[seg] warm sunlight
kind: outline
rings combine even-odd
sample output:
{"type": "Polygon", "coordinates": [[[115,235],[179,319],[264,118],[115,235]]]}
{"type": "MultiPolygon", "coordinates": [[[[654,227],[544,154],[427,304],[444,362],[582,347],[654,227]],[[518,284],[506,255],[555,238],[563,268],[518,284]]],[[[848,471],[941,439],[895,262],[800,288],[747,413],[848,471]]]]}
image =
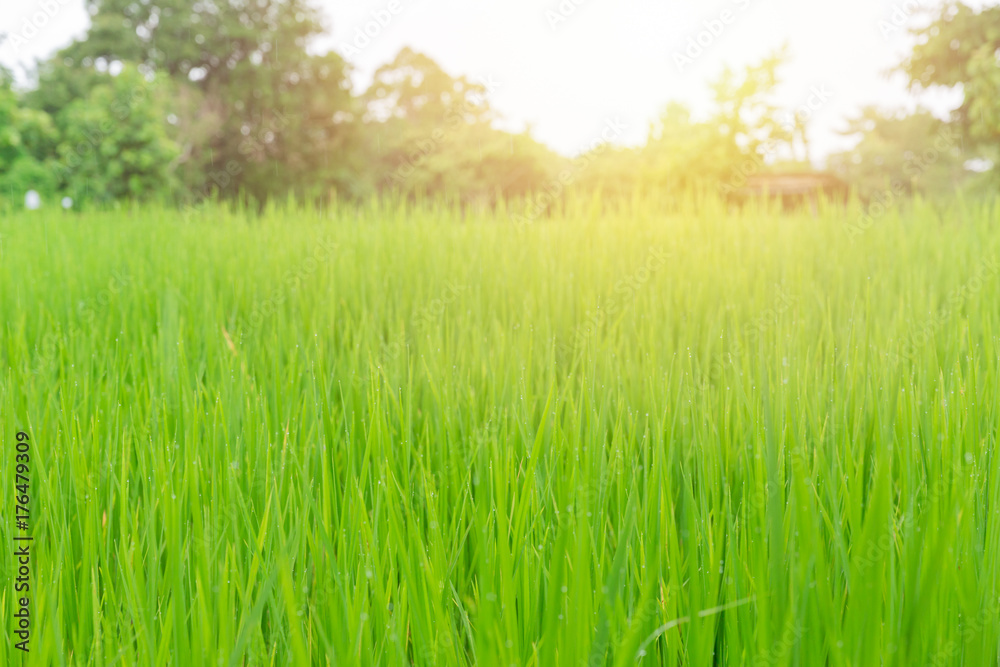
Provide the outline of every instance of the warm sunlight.
{"type": "Polygon", "coordinates": [[[890,667],[1000,665],[1000,4],[933,1],[625,0],[24,0],[0,6],[0,483],[1,665],[608,667],[708,665],[890,667]]]}
{"type": "MultiPolygon", "coordinates": [[[[841,135],[843,119],[868,105],[912,107],[918,100],[938,114],[945,114],[961,101],[953,92],[935,91],[915,95],[907,90],[906,77],[890,72],[913,44],[907,29],[925,19],[925,12],[941,5],[937,0],[846,0],[836,3],[789,0],[715,0],[667,3],[656,0],[393,0],[319,0],[327,31],[309,48],[316,53],[332,49],[346,57],[356,70],[351,79],[358,88],[368,85],[375,70],[407,45],[432,57],[448,71],[490,83],[490,99],[504,126],[515,130],[532,127],[538,139],[565,155],[587,147],[607,118],[619,117],[628,126],[616,143],[633,144],[644,142],[649,125],[669,101],[682,101],[702,115],[710,110],[709,83],[726,66],[745,67],[786,44],[791,55],[776,96],[791,110],[805,103],[813,87],[824,87],[831,95],[813,115],[809,134],[818,160],[853,143],[841,135]]],[[[58,8],[30,40],[0,44],[0,64],[26,66],[84,32],[88,21],[82,0],[50,0],[58,8]]],[[[33,32],[24,25],[44,11],[45,0],[28,0],[0,7],[0,23],[12,37],[33,32]]]]}

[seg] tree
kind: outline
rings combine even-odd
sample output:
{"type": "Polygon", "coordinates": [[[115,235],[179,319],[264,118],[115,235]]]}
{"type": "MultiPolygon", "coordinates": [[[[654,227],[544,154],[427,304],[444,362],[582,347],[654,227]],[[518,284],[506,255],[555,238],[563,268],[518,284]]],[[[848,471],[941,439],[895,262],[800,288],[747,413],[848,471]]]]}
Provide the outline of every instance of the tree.
{"type": "Polygon", "coordinates": [[[995,93],[1000,87],[1000,7],[994,6],[977,10],[960,3],[949,3],[942,7],[929,24],[913,31],[918,41],[912,53],[899,67],[908,76],[912,87],[924,89],[937,86],[949,88],[961,87],[964,101],[955,112],[955,119],[966,137],[977,144],[979,150],[996,162],[1000,145],[1000,97],[995,93]]]}
{"type": "Polygon", "coordinates": [[[746,67],[741,76],[727,67],[711,86],[717,111],[711,122],[720,128],[728,143],[742,153],[756,154],[764,144],[777,141],[791,144],[793,137],[793,129],[779,119],[780,109],[772,99],[774,90],[780,82],[777,70],[788,60],[787,47],[783,47],[760,62],[746,67]]]}
{"type": "Polygon", "coordinates": [[[228,197],[243,192],[259,200],[288,191],[359,190],[357,171],[361,163],[358,106],[350,91],[348,65],[336,53],[311,57],[305,48],[321,30],[318,13],[304,0],[223,0],[190,4],[189,0],[89,0],[93,23],[86,39],[73,44],[57,56],[57,60],[84,71],[101,63],[135,61],[142,71],[170,77],[177,92],[171,112],[174,122],[170,133],[183,148],[173,166],[193,193],[204,195],[214,191],[228,197]]]}
{"type": "Polygon", "coordinates": [[[204,88],[213,90],[226,89],[232,79],[240,77],[247,68],[259,68],[279,76],[284,72],[290,73],[302,61],[308,59],[305,50],[309,40],[323,31],[318,12],[305,0],[221,0],[193,3],[189,0],[85,0],[93,21],[85,39],[72,44],[60,56],[85,67],[100,58],[133,62],[173,78],[201,81],[204,88]]]}
{"type": "Polygon", "coordinates": [[[689,108],[679,103],[671,103],[651,127],[642,158],[642,179],[670,189],[684,190],[701,186],[718,185],[725,194],[743,186],[748,176],[765,169],[768,161],[774,162],[783,150],[791,156],[796,140],[805,144],[805,121],[798,117],[792,123],[782,119],[782,111],[772,98],[779,81],[778,71],[787,58],[787,51],[783,48],[756,64],[748,66],[739,72],[726,68],[712,86],[715,109],[705,121],[693,121],[689,108]]]}
{"type": "Polygon", "coordinates": [[[713,121],[697,122],[693,120],[689,109],[683,104],[675,102],[669,104],[657,120],[650,128],[646,145],[642,153],[642,179],[670,190],[684,190],[722,180],[739,152],[732,133],[713,121]]]}
{"type": "Polygon", "coordinates": [[[154,80],[148,80],[133,66],[127,66],[117,75],[91,90],[87,97],[72,102],[65,111],[66,125],[59,147],[59,160],[56,171],[62,187],[76,198],[114,199],[121,198],[145,198],[170,191],[171,178],[170,164],[178,152],[178,146],[167,137],[163,93],[154,80]]]}
{"type": "Polygon", "coordinates": [[[410,196],[422,195],[460,197],[467,201],[490,201],[497,196],[521,197],[549,183],[558,158],[527,133],[511,134],[491,127],[495,116],[489,104],[487,84],[448,74],[434,60],[405,47],[392,61],[378,69],[371,85],[362,97],[365,104],[365,117],[378,183],[382,189],[410,196]]]}
{"type": "Polygon", "coordinates": [[[57,131],[51,118],[45,112],[24,107],[11,87],[13,80],[9,71],[0,67],[0,196],[18,200],[29,188],[38,191],[43,197],[54,196],[58,185],[51,166],[55,153],[57,131]]]}
{"type": "Polygon", "coordinates": [[[483,123],[494,119],[489,103],[487,84],[474,82],[463,76],[451,76],[429,57],[405,46],[393,60],[377,69],[372,83],[364,95],[369,120],[386,120],[390,118],[406,120],[408,125],[420,127],[425,132],[445,122],[483,123]]]}
{"type": "Polygon", "coordinates": [[[853,150],[830,156],[830,168],[855,188],[861,196],[866,198],[887,192],[897,195],[906,195],[918,192],[937,195],[951,193],[964,182],[969,173],[963,168],[967,158],[961,129],[956,125],[939,120],[927,111],[921,110],[911,114],[887,114],[869,106],[849,122],[845,135],[858,137],[859,141],[853,150]]]}

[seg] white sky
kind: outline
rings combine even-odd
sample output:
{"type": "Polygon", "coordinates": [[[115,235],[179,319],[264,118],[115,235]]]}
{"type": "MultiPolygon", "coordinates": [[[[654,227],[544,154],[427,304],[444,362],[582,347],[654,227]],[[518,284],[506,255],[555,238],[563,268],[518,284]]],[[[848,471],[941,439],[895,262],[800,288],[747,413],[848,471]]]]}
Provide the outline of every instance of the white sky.
{"type": "MultiPolygon", "coordinates": [[[[702,114],[708,107],[708,84],[726,64],[737,67],[754,62],[787,42],[792,60],[783,72],[782,102],[792,109],[805,102],[816,85],[833,95],[811,117],[814,158],[851,145],[836,133],[845,119],[867,103],[889,108],[911,107],[918,101],[906,91],[903,77],[887,73],[908,51],[909,40],[904,30],[889,30],[894,21],[919,22],[915,8],[937,6],[940,0],[699,0],[317,0],[326,14],[328,31],[317,45],[317,50],[335,49],[356,65],[356,85],[365,86],[375,69],[408,45],[431,56],[449,72],[493,82],[496,88],[489,98],[512,130],[530,126],[535,137],[563,153],[572,154],[593,142],[609,119],[620,118],[628,127],[621,142],[642,143],[650,123],[670,100],[680,100],[702,114]],[[702,34],[703,52],[680,72],[674,54],[685,52],[689,40],[705,30],[708,21],[718,35],[702,34]],[[367,45],[354,39],[367,26],[373,35],[367,45]],[[385,27],[369,23],[379,11],[385,27]],[[553,27],[553,16],[566,17],[553,27]]],[[[16,67],[46,56],[84,34],[89,21],[81,0],[4,0],[0,5],[0,32],[25,37],[15,46],[9,38],[0,47],[0,63],[16,67]]],[[[926,94],[920,101],[942,115],[958,104],[955,94],[926,94]]]]}

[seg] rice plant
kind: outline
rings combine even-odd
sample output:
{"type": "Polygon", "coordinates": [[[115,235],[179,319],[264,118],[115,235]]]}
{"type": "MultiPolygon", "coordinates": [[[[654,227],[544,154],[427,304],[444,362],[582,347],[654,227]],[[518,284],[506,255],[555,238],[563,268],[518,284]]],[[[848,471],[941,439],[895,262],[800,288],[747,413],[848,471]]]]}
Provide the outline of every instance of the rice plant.
{"type": "Polygon", "coordinates": [[[28,211],[0,219],[0,474],[3,484],[3,663],[13,665],[774,665],[996,665],[1000,643],[1000,480],[996,447],[1000,415],[1000,220],[996,203],[911,204],[872,221],[856,205],[796,213],[757,203],[738,210],[694,195],[671,203],[652,195],[621,202],[582,197],[519,226],[514,208],[472,212],[433,202],[273,206],[260,213],[218,206],[181,214],[152,206],[88,212],[28,211]],[[31,653],[15,649],[15,435],[31,436],[31,653]]]}

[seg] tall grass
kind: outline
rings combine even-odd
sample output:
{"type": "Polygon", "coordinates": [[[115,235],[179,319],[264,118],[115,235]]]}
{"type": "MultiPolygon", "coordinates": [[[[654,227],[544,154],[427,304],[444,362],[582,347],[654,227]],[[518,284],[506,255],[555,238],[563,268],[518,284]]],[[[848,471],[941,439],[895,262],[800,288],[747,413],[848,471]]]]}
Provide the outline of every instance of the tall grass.
{"type": "Polygon", "coordinates": [[[216,207],[186,216],[152,207],[80,214],[26,212],[0,220],[0,430],[4,519],[1,523],[3,664],[444,665],[892,665],[997,664],[1000,637],[1000,480],[996,447],[1000,415],[1000,220],[996,204],[912,205],[857,227],[862,211],[821,207],[818,215],[782,213],[761,205],[734,212],[709,199],[664,209],[649,197],[619,204],[577,200],[550,218],[514,227],[505,211],[467,216],[447,207],[378,204],[325,210],[275,207],[258,216],[216,207]],[[32,436],[33,640],[28,659],[12,647],[14,434],[20,429],[32,436]]]}

